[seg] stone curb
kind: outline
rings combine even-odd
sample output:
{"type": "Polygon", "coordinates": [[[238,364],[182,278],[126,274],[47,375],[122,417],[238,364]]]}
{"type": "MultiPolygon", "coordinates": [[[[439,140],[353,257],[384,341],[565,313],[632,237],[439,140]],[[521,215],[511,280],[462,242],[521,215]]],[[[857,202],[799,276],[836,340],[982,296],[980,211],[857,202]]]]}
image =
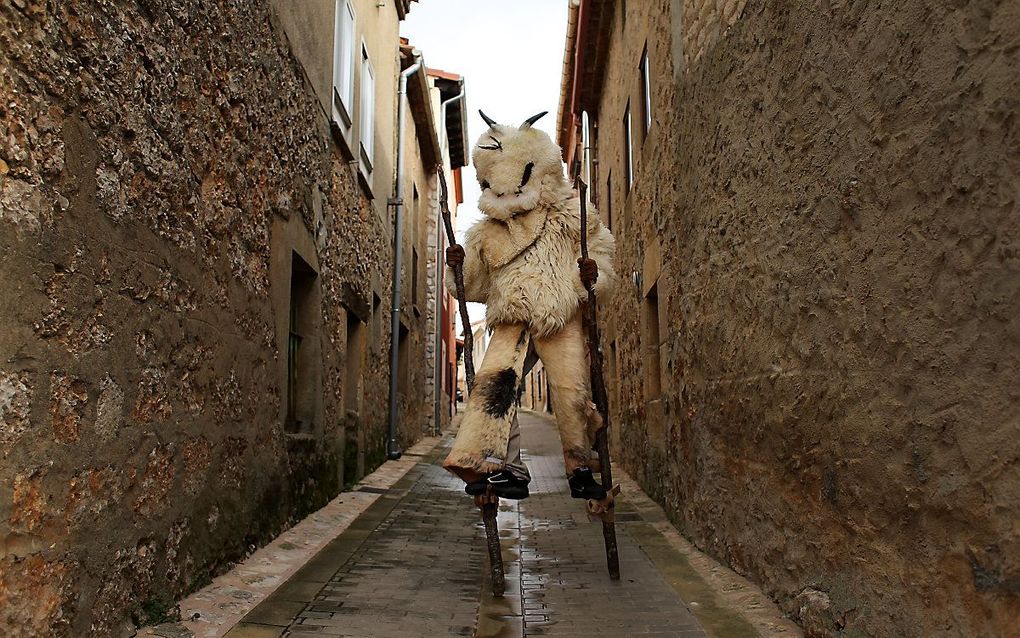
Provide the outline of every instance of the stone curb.
{"type": "MultiPolygon", "coordinates": [[[[775,603],[755,584],[701,551],[679,533],[660,506],[644,493],[639,484],[622,469],[614,466],[614,480],[622,486],[623,502],[639,512],[641,519],[662,537],[671,549],[682,556],[704,586],[680,587],[682,596],[696,616],[704,623],[707,619],[702,617],[701,606],[717,606],[741,617],[754,627],[761,638],[804,638],[803,630],[795,623],[784,615],[775,603]],[[713,601],[697,600],[699,595],[712,597],[713,601]]],[[[644,547],[647,554],[652,548],[644,547]]],[[[661,570],[662,563],[655,561],[661,570]]],[[[714,635],[708,625],[709,635],[714,635]]]]}
{"type": "Polygon", "coordinates": [[[140,638],[220,638],[233,628],[244,616],[285,582],[324,547],[343,532],[390,487],[396,483],[441,441],[441,437],[426,437],[408,449],[400,459],[386,462],[354,486],[351,491],[342,492],[327,505],[305,518],[206,587],[186,597],[179,604],[183,621],[142,628],[135,635],[140,638]]]}

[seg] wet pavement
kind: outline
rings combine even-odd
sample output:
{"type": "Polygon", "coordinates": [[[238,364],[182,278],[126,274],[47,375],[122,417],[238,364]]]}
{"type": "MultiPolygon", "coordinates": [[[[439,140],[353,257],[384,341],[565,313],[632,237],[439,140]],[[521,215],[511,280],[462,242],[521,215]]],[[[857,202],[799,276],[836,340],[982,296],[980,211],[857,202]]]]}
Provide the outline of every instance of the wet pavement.
{"type": "MultiPolygon", "coordinates": [[[[567,638],[666,637],[796,636],[783,623],[752,622],[716,593],[692,565],[661,512],[630,482],[620,500],[617,526],[622,578],[612,582],[607,575],[601,525],[588,520],[581,501],[570,499],[554,424],[543,415],[521,412],[525,457],[533,475],[529,500],[501,502],[499,520],[506,574],[506,595],[500,599],[492,597],[480,514],[462,490],[462,482],[443,471],[438,465],[452,442],[449,436],[368,506],[348,527],[226,633],[227,638],[265,638],[285,636],[329,636],[359,638],[474,636],[485,638],[540,636],[567,638]]],[[[746,592],[742,605],[762,607],[760,599],[746,592]]]]}
{"type": "Polygon", "coordinates": [[[530,497],[518,503],[524,620],[524,636],[615,638],[624,635],[694,637],[707,635],[696,619],[628,531],[629,523],[621,521],[617,526],[621,579],[613,582],[608,577],[601,522],[589,521],[582,501],[570,498],[559,441],[555,429],[544,419],[526,413],[521,420],[526,459],[533,476],[530,497]]]}

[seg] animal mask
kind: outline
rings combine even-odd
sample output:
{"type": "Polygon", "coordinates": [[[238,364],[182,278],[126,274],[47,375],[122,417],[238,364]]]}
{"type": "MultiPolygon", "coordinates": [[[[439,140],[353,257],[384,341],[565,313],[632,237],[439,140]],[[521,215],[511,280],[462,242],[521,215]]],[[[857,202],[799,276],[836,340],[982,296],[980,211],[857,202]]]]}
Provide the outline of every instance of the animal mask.
{"type": "Polygon", "coordinates": [[[534,209],[540,202],[543,192],[561,187],[564,183],[560,149],[545,132],[532,128],[533,124],[547,112],[542,112],[528,119],[518,127],[500,125],[480,111],[478,112],[490,127],[477,141],[472,153],[472,159],[482,191],[478,205],[479,209],[489,217],[504,221],[518,214],[534,209]]]}

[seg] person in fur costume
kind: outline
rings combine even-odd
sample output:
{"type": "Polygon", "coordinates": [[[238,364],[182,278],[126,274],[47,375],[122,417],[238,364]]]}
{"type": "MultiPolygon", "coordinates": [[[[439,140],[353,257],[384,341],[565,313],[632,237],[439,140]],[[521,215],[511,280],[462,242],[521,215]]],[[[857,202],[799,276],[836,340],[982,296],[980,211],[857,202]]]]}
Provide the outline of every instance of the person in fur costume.
{"type": "MultiPolygon", "coordinates": [[[[532,126],[545,112],[528,119],[519,127],[500,125],[480,112],[489,127],[474,146],[472,157],[482,191],[478,205],[485,217],[466,232],[464,247],[454,245],[447,250],[447,266],[463,264],[466,301],[486,303],[491,337],[453,447],[442,466],[465,480],[468,494],[482,494],[490,487],[496,495],[508,498],[526,498],[529,473],[521,461],[516,402],[520,382],[537,359],[541,359],[548,377],[571,495],[578,498],[604,498],[607,494],[592,476],[599,466],[592,448],[594,432],[602,423],[591,401],[589,367],[580,310],[588,295],[582,279],[595,283],[596,296],[609,294],[617,278],[613,269],[614,239],[595,214],[588,217],[588,261],[580,258],[580,207],[578,195],[564,177],[560,148],[543,132],[532,126]]],[[[456,297],[453,274],[449,270],[445,281],[456,297]]]]}

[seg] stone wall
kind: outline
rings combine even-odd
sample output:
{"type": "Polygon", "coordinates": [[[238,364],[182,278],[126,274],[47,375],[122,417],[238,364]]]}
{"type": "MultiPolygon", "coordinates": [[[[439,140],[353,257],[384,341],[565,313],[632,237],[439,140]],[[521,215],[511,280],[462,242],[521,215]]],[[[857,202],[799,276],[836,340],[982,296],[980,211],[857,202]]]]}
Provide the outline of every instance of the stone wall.
{"type": "MultiPolygon", "coordinates": [[[[339,492],[345,472],[344,400],[347,320],[353,314],[369,331],[363,375],[359,466],[370,468],[383,459],[387,401],[391,230],[370,203],[330,138],[327,119],[267,0],[13,1],[0,4],[0,317],[0,632],[7,636],[128,636],[133,624],[162,619],[174,601],[339,492]],[[321,362],[313,368],[321,392],[300,432],[285,433],[286,333],[292,251],[317,270],[314,345],[321,362]]],[[[419,437],[421,413],[405,414],[404,442],[419,437]]]]}
{"type": "Polygon", "coordinates": [[[618,458],[671,513],[674,521],[696,543],[759,582],[813,635],[928,636],[1003,636],[1016,634],[1020,594],[1020,384],[1020,217],[1018,209],[1020,78],[1020,13],[1011,2],[700,2],[632,2],[625,20],[617,8],[598,116],[598,205],[607,215],[607,175],[612,172],[612,210],[625,286],[606,314],[618,458]],[[636,179],[631,193],[623,186],[623,109],[641,99],[637,65],[646,40],[652,62],[653,123],[646,140],[635,127],[636,179]],[[649,393],[651,291],[656,291],[662,396],[649,393]]]}

